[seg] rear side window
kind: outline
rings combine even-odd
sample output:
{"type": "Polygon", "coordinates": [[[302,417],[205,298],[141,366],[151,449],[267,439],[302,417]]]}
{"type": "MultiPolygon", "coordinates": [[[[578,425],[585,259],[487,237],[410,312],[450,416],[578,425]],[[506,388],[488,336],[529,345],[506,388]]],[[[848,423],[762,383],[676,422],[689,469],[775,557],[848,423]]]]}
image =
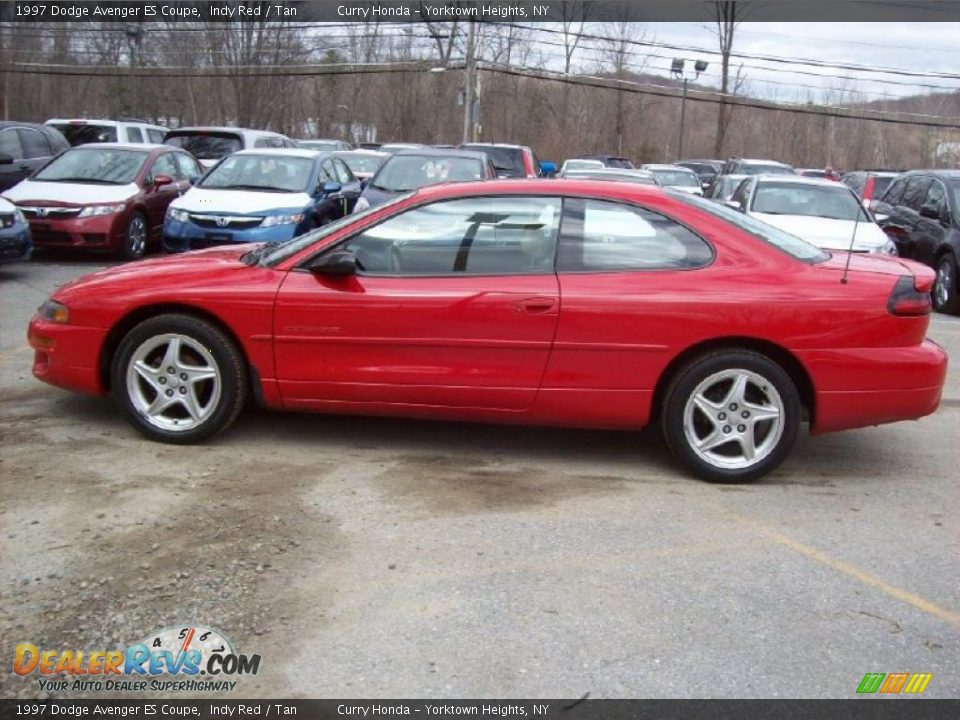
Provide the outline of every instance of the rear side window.
{"type": "Polygon", "coordinates": [[[668,269],[689,269],[705,266],[711,262],[713,255],[712,249],[704,240],[682,225],[667,217],[645,209],[608,201],[568,199],[565,205],[558,271],[618,271],[668,269]]]}
{"type": "Polygon", "coordinates": [[[38,131],[24,128],[19,128],[18,132],[24,153],[24,158],[28,159],[37,158],[49,157],[52,153],[48,140],[44,134],[38,131]]]}
{"type": "Polygon", "coordinates": [[[163,140],[164,134],[162,130],[147,128],[145,131],[147,135],[148,139],[150,143],[161,144],[163,140]]]}
{"type": "Polygon", "coordinates": [[[901,204],[906,206],[915,211],[919,211],[927,190],[932,182],[932,178],[928,177],[919,176],[910,178],[902,199],[901,204]]]}
{"type": "Polygon", "coordinates": [[[946,195],[946,190],[942,183],[938,181],[931,182],[931,184],[926,195],[923,205],[927,205],[937,207],[942,213],[946,195]]]}
{"type": "Polygon", "coordinates": [[[23,148],[16,129],[7,129],[0,132],[0,154],[5,154],[10,156],[15,160],[20,160],[24,159],[23,148]]]}
{"type": "Polygon", "coordinates": [[[127,142],[134,143],[143,143],[144,141],[143,135],[140,129],[136,127],[128,126],[126,129],[126,136],[127,142]]]}

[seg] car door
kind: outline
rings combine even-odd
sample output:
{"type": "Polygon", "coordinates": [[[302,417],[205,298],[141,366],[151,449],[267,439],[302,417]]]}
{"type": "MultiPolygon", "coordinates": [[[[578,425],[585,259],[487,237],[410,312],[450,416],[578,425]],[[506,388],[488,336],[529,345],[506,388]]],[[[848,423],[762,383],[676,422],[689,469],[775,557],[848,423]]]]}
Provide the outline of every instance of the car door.
{"type": "Polygon", "coordinates": [[[915,259],[931,267],[935,266],[936,256],[936,249],[941,245],[950,226],[950,218],[947,206],[947,189],[941,180],[934,178],[931,183],[921,204],[921,209],[912,235],[912,247],[915,259]]]}
{"type": "Polygon", "coordinates": [[[12,127],[0,130],[0,182],[0,191],[8,189],[30,175],[31,167],[25,158],[21,140],[17,128],[12,127]],[[10,162],[5,162],[8,158],[10,162]]]}
{"type": "Polygon", "coordinates": [[[155,158],[146,174],[143,187],[144,201],[146,207],[151,234],[159,233],[162,229],[167,208],[172,201],[179,196],[181,189],[179,178],[179,171],[173,159],[173,153],[167,152],[155,158]],[[157,185],[155,181],[158,176],[167,176],[173,181],[163,185],[157,185]]]}
{"type": "Polygon", "coordinates": [[[522,411],[533,404],[548,359],[559,314],[559,290],[553,267],[561,203],[557,198],[515,197],[449,199],[405,210],[344,240],[326,253],[344,249],[357,257],[357,274],[346,276],[327,276],[300,269],[289,272],[276,296],[274,340],[278,385],[287,407],[348,406],[358,404],[475,408],[522,411]]]}
{"type": "Polygon", "coordinates": [[[707,241],[667,215],[627,203],[594,199],[569,198],[565,199],[557,266],[562,308],[553,349],[538,400],[540,411],[554,413],[560,407],[586,424],[645,425],[656,383],[669,359],[670,348],[687,346],[694,337],[705,337],[716,331],[711,314],[702,310],[715,300],[714,290],[704,283],[702,274],[715,256],[707,241]]]}

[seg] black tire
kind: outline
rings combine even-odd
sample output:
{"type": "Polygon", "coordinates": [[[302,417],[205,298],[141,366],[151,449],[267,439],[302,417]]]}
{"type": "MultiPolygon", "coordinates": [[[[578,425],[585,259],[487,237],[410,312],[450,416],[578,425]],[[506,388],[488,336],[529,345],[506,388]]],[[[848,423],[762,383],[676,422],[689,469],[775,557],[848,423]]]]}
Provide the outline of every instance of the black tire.
{"type": "Polygon", "coordinates": [[[123,260],[136,260],[141,258],[145,255],[149,238],[149,228],[145,216],[138,212],[133,212],[128,220],[119,254],[123,260]]]}
{"type": "Polygon", "coordinates": [[[246,363],[236,345],[221,328],[203,319],[181,314],[165,314],[145,320],[131,330],[122,340],[112,360],[111,377],[113,395],[124,414],[139,432],[149,439],[172,444],[191,444],[204,441],[223,431],[235,421],[246,401],[248,385],[246,363]],[[200,346],[212,361],[219,376],[219,395],[215,401],[211,392],[208,414],[194,427],[180,430],[158,427],[137,404],[128,386],[128,370],[134,356],[144,345],[166,334],[176,335],[200,346]]]}
{"type": "MultiPolygon", "coordinates": [[[[733,483],[751,482],[772,471],[786,458],[796,441],[801,413],[799,394],[790,376],[777,364],[764,355],[748,350],[725,350],[708,353],[690,362],[674,376],[665,394],[661,417],[664,436],[675,457],[696,476],[710,482],[733,483]],[[697,427],[705,427],[703,434],[707,436],[714,430],[717,438],[731,437],[710,451],[711,456],[732,451],[735,456],[737,445],[745,458],[747,453],[737,436],[745,438],[749,432],[751,446],[755,445],[757,436],[761,438],[759,445],[765,451],[754,461],[745,461],[742,467],[723,466],[724,458],[711,462],[695,449],[687,431],[687,408],[701,383],[737,371],[749,378],[748,389],[751,403],[780,407],[780,433],[773,432],[776,421],[741,420],[738,414],[750,411],[751,405],[726,405],[726,400],[715,400],[719,417],[733,418],[721,423],[717,420],[707,421],[706,413],[691,409],[694,436],[698,434],[697,427]],[[765,399],[756,393],[767,393],[765,399]]],[[[719,380],[715,388],[724,394],[723,380],[719,380]]],[[[730,463],[740,462],[731,457],[730,463]]]]}
{"type": "Polygon", "coordinates": [[[934,310],[948,314],[960,314],[960,292],[958,292],[958,275],[957,265],[954,257],[951,253],[947,253],[939,259],[936,270],[936,278],[932,294],[932,302],[934,310]]]}

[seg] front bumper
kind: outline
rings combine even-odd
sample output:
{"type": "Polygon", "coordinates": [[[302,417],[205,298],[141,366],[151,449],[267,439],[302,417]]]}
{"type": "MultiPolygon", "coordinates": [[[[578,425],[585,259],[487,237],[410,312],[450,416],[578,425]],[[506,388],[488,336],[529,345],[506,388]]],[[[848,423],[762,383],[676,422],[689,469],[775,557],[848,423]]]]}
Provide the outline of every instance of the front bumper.
{"type": "Polygon", "coordinates": [[[797,356],[810,373],[815,392],[811,434],[817,434],[921,418],[934,412],[938,408],[946,376],[948,357],[946,352],[933,341],[925,340],[922,344],[912,347],[845,349],[798,351],[797,356]]]}
{"type": "Polygon", "coordinates": [[[85,218],[49,219],[29,218],[29,224],[34,246],[38,248],[71,248],[113,251],[117,250],[121,245],[125,230],[122,212],[110,215],[85,218]]]}
{"type": "Polygon", "coordinates": [[[33,246],[30,232],[27,226],[20,224],[0,232],[0,264],[27,260],[31,257],[33,246]]]}
{"type": "Polygon", "coordinates": [[[180,222],[168,218],[165,222],[163,236],[163,251],[170,253],[175,253],[219,245],[250,243],[277,243],[286,241],[298,235],[298,226],[293,224],[279,225],[266,228],[260,227],[236,230],[202,227],[190,222],[180,222]]]}
{"type": "Polygon", "coordinates": [[[99,369],[99,355],[108,331],[104,329],[49,322],[35,315],[28,325],[28,342],[35,352],[32,372],[37,379],[65,389],[105,396],[106,392],[101,381],[99,369]]]}

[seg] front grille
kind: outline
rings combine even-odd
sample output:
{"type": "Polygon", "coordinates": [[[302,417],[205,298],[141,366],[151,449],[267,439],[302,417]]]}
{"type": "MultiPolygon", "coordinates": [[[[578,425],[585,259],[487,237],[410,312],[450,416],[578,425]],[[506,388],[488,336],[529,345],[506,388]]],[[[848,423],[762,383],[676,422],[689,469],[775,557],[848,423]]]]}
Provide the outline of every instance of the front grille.
{"type": "Polygon", "coordinates": [[[209,228],[217,228],[227,230],[238,230],[247,229],[259,226],[265,218],[259,217],[203,215],[190,213],[189,217],[191,221],[200,227],[209,228]]]}
{"type": "Polygon", "coordinates": [[[61,219],[75,217],[80,213],[81,208],[77,207],[34,206],[20,206],[21,210],[27,218],[32,218],[61,219]]]}
{"type": "Polygon", "coordinates": [[[71,235],[66,232],[43,229],[32,227],[31,230],[33,239],[35,244],[72,244],[71,235]]]}

